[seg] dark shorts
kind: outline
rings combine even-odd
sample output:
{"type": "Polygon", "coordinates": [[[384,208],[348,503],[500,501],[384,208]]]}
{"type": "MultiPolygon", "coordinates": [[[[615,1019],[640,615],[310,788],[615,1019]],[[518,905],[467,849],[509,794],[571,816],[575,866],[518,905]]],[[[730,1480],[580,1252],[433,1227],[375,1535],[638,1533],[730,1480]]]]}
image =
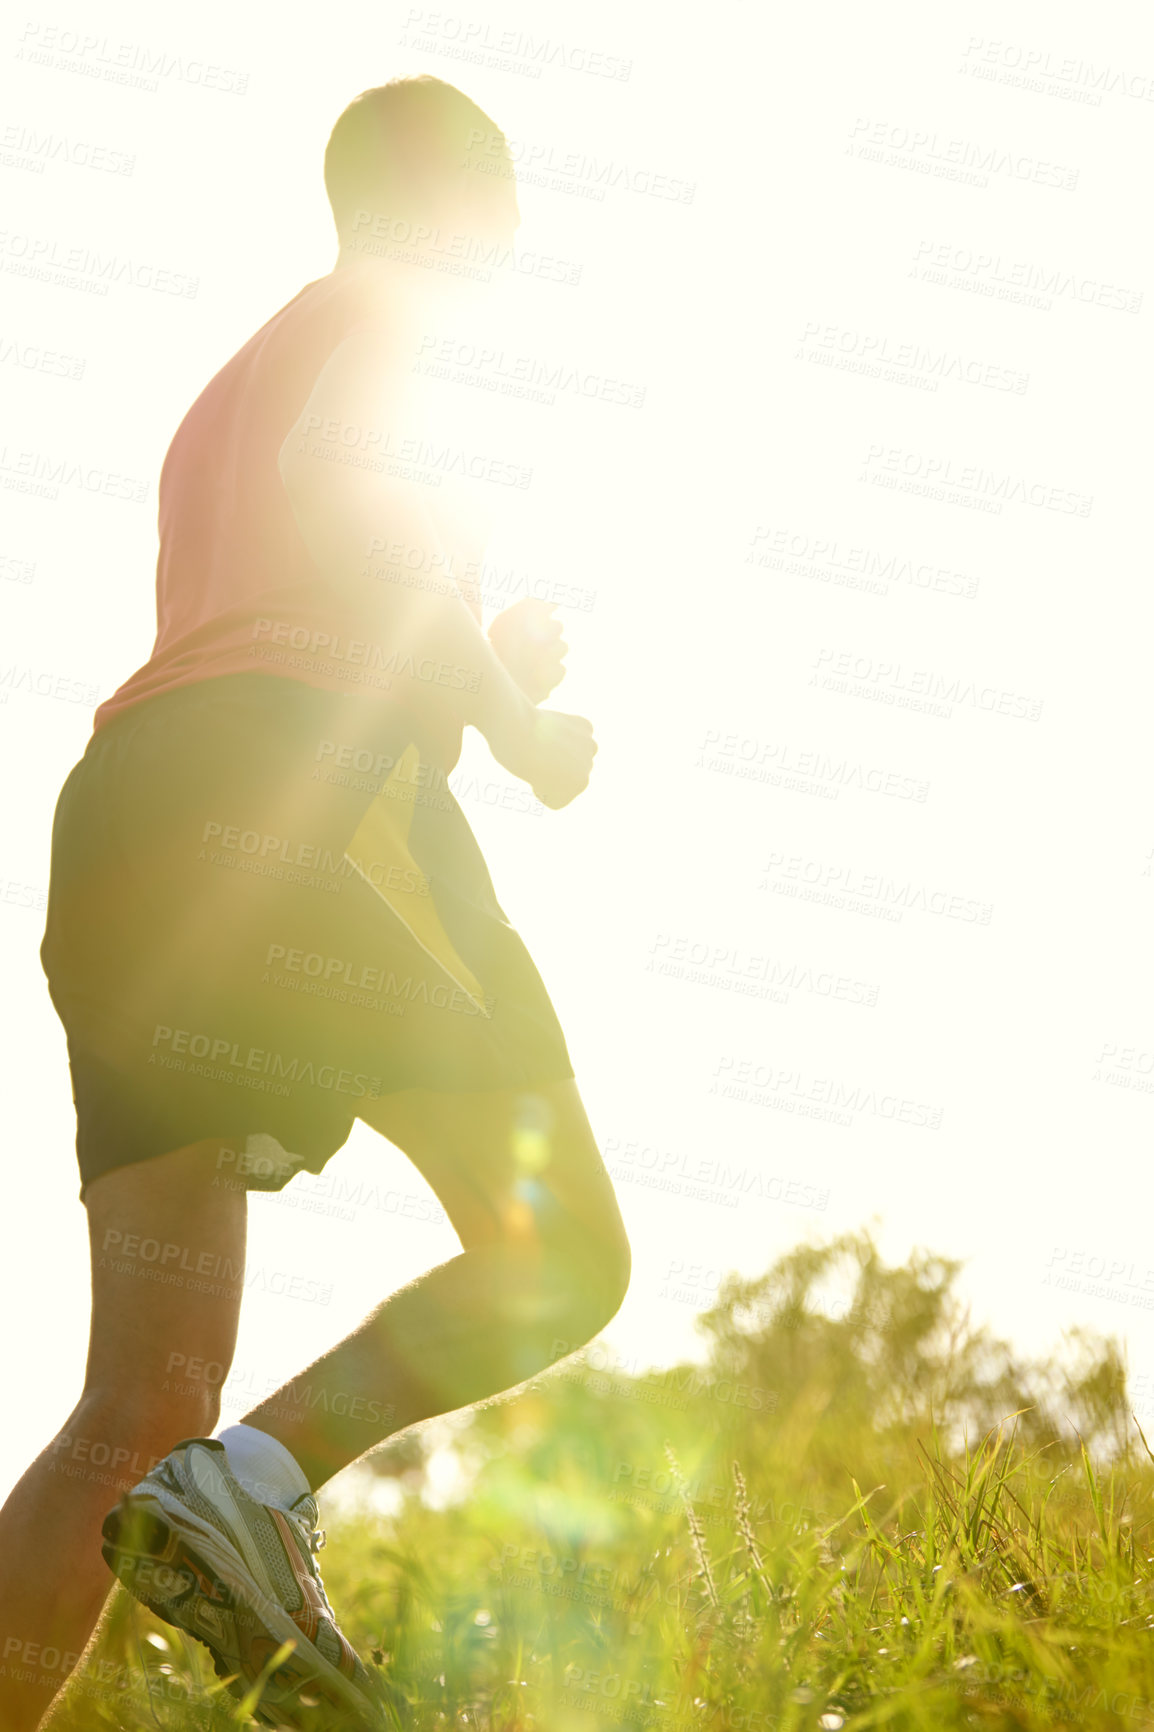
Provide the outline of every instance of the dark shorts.
{"type": "Polygon", "coordinates": [[[453,1092],[525,1087],[574,1075],[564,1037],[542,979],[497,899],[482,853],[419,721],[404,711],[380,709],[360,695],[330,694],[283,677],[246,673],[207,680],[143,701],[101,727],[64,783],[55,811],[43,968],[68,1040],[82,1188],[96,1175],[210,1138],[228,1139],[231,1171],[253,1189],[278,1190],[300,1169],[319,1172],[375,1097],[406,1088],[453,1092]]]}

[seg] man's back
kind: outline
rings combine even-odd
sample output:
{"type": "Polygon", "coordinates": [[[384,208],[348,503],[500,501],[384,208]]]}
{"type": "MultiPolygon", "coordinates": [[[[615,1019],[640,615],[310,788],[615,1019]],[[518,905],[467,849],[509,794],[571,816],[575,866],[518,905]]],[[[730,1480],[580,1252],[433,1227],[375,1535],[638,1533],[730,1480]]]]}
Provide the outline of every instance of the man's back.
{"type": "Polygon", "coordinates": [[[324,362],[347,335],[364,325],[379,325],[382,317],[380,273],[370,263],[343,267],[307,285],[259,329],[209,382],[183,418],[166,453],[159,486],[156,639],[149,660],[95,711],[95,730],[133,703],[193,681],[241,671],[281,674],[330,690],[357,690],[356,669],[327,659],[277,654],[268,640],[258,642],[257,620],[276,621],[275,642],[299,645],[321,632],[350,642],[372,636],[372,622],[323,587],[323,579],[300,533],[278,466],[278,455],[324,362]]]}

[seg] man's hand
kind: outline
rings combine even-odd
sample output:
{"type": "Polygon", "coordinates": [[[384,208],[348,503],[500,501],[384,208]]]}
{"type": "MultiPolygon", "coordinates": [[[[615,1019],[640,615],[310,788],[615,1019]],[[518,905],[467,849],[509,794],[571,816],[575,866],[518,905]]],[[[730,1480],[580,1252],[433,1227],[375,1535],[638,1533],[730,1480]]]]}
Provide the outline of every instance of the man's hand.
{"type": "Polygon", "coordinates": [[[553,604],[528,596],[504,610],[491,622],[487,634],[495,652],[508,672],[532,703],[539,704],[557,687],[564,675],[564,659],[568,646],[563,638],[561,622],[552,617],[553,604]]]}
{"type": "Polygon", "coordinates": [[[538,799],[550,809],[562,809],[587,787],[597,747],[591,723],[583,717],[527,707],[518,721],[507,730],[489,732],[488,743],[496,761],[520,780],[527,782],[538,799]]]}

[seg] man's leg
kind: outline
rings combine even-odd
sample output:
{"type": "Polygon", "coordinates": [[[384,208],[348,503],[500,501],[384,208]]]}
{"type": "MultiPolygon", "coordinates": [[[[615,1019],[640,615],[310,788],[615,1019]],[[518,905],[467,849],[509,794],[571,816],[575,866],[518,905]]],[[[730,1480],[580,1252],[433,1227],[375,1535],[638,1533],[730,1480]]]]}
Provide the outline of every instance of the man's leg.
{"type": "Polygon", "coordinates": [[[75,1410],[13,1491],[0,1513],[0,1722],[5,1732],[31,1732],[89,1640],[114,1579],[101,1555],[100,1529],[105,1514],[151,1465],[185,1437],[210,1434],[218,1419],[219,1389],[234,1353],[244,1273],[214,1295],[151,1278],[182,1259],[170,1246],[188,1250],[187,1263],[204,1251],[243,1272],[246,1222],[245,1192],[212,1186],[222,1140],[197,1145],[105,1174],[86,1187],[94,1299],[85,1386],[75,1410]],[[214,1380],[182,1377],[179,1366],[198,1361],[213,1368],[214,1380]]]}
{"type": "Polygon", "coordinates": [[[597,1333],[615,1315],[629,1282],[629,1251],[615,1196],[573,1079],[518,1090],[452,1095],[413,1090],[382,1097],[362,1117],[410,1157],[440,1199],[463,1245],[463,1252],[388,1298],[355,1332],[245,1417],[245,1423],[273,1435],[293,1453],[314,1489],[385,1438],[419,1420],[474,1403],[526,1380],[597,1333]]]}

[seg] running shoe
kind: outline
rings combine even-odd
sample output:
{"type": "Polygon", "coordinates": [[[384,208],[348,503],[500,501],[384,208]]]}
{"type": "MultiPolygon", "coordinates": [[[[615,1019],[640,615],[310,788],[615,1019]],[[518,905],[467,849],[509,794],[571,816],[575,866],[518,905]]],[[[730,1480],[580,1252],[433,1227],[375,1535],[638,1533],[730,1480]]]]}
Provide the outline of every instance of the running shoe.
{"type": "Polygon", "coordinates": [[[266,1680],[254,1714],[263,1724],[311,1731],[339,1727],[342,1732],[383,1732],[387,1726],[377,1685],[338,1626],[314,1557],[323,1544],[315,1499],[308,1493],[286,1510],[258,1502],[244,1490],[231,1471],[223,1444],[213,1438],[183,1440],[110,1511],[103,1524],[103,1555],[113,1572],[137,1600],[208,1647],[216,1670],[237,1697],[242,1698],[283,1643],[292,1640],[295,1650],[266,1680]]]}

